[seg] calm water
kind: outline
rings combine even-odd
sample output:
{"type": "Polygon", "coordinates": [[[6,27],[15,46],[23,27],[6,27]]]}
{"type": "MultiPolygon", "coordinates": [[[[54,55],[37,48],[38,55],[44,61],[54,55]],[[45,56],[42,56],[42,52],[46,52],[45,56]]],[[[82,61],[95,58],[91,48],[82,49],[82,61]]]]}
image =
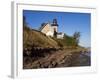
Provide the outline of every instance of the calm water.
{"type": "Polygon", "coordinates": [[[89,52],[87,53],[82,53],[78,56],[80,57],[76,57],[78,58],[72,62],[71,66],[90,66],[91,64],[91,53],[89,52]]]}

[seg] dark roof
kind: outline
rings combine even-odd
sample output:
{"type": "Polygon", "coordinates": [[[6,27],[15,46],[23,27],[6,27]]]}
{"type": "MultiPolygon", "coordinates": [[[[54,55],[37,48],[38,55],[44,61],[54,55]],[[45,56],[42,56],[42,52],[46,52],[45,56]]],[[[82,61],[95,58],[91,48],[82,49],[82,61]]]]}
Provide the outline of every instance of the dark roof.
{"type": "Polygon", "coordinates": [[[41,25],[41,27],[39,29],[40,32],[48,23],[43,24],[45,25],[41,25]]]}
{"type": "Polygon", "coordinates": [[[58,32],[60,33],[56,33],[58,34],[62,34],[62,32],[58,32]]]}
{"type": "Polygon", "coordinates": [[[60,26],[57,24],[50,24],[53,26],[60,26]]]}
{"type": "Polygon", "coordinates": [[[59,35],[64,34],[62,32],[58,32],[60,33],[56,33],[59,35]]]}
{"type": "Polygon", "coordinates": [[[57,19],[55,19],[57,18],[53,19],[52,26],[58,26],[57,19]]]}

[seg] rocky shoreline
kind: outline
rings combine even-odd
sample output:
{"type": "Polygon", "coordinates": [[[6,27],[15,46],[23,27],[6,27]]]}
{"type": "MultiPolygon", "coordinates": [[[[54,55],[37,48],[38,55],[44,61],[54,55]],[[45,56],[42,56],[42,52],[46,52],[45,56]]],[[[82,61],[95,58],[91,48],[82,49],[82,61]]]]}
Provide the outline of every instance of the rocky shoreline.
{"type": "Polygon", "coordinates": [[[78,63],[77,60],[80,56],[82,50],[78,49],[68,50],[65,49],[65,50],[52,51],[50,54],[48,54],[45,56],[41,58],[35,58],[35,59],[31,57],[32,58],[28,57],[24,57],[23,61],[24,59],[23,66],[24,64],[23,69],[32,69],[45,68],[49,68],[64,67],[78,66],[82,66],[78,64],[76,66],[75,64],[78,63]],[[76,63],[75,62],[76,60],[76,63]]]}

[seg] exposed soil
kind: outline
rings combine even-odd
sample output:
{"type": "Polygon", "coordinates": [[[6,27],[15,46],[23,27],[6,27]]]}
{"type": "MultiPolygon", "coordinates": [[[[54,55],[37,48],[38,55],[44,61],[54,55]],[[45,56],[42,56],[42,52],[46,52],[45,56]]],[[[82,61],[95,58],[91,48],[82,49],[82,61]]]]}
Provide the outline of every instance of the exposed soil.
{"type": "Polygon", "coordinates": [[[42,56],[36,57],[30,56],[32,57],[28,56],[24,56],[23,61],[23,68],[26,69],[30,69],[45,68],[50,68],[61,67],[65,67],[80,66],[89,66],[90,64],[90,57],[85,56],[87,55],[83,56],[81,54],[81,50],[75,50],[77,49],[73,50],[69,50],[69,49],[64,50],[58,49],[60,50],[51,51],[48,53],[44,53],[47,55],[45,55],[41,57],[42,56]]]}

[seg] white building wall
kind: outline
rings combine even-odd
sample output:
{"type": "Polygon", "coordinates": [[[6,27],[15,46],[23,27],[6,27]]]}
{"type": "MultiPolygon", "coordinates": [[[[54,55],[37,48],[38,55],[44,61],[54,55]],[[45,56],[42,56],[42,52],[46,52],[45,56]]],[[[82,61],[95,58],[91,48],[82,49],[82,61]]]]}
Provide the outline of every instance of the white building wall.
{"type": "Polygon", "coordinates": [[[64,33],[60,34],[57,34],[57,38],[59,39],[63,39],[64,37],[64,33]]]}
{"type": "Polygon", "coordinates": [[[57,33],[58,31],[57,27],[58,28],[59,27],[55,26],[51,26],[54,33],[54,27],[56,30],[57,33]]]}
{"type": "Polygon", "coordinates": [[[54,37],[53,36],[54,33],[52,31],[48,31],[46,34],[48,36],[54,37]]]}

